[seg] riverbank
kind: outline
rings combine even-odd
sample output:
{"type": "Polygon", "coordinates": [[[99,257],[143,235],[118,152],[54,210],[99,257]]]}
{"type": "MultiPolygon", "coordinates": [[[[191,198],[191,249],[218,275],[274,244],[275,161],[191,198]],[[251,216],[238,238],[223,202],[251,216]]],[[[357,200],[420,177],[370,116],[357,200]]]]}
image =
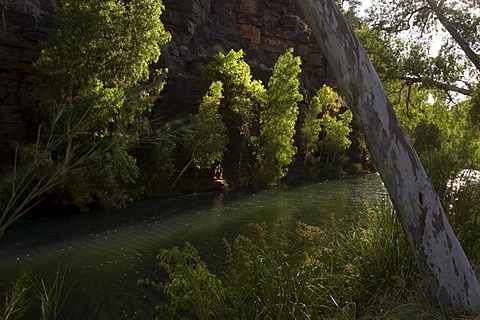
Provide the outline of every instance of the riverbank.
{"type": "Polygon", "coordinates": [[[72,318],[117,319],[127,313],[129,317],[139,319],[150,318],[158,292],[135,287],[139,278],[156,278],[155,262],[159,249],[183,245],[186,240],[197,246],[203,258],[213,266],[224,253],[222,238],[231,238],[246,231],[249,224],[266,222],[270,224],[281,218],[293,222],[301,220],[309,224],[319,225],[333,213],[337,215],[355,215],[361,211],[365,202],[370,203],[385,192],[380,179],[375,175],[328,181],[281,188],[240,192],[233,191],[200,194],[169,199],[141,201],[130,204],[127,208],[116,212],[90,213],[74,216],[65,216],[58,222],[56,217],[46,218],[37,224],[28,219],[12,226],[12,233],[1,239],[0,254],[2,261],[0,276],[2,291],[18,276],[20,270],[24,269],[48,278],[59,266],[67,269],[70,280],[65,286],[74,285],[65,308],[72,313],[72,318]]]}

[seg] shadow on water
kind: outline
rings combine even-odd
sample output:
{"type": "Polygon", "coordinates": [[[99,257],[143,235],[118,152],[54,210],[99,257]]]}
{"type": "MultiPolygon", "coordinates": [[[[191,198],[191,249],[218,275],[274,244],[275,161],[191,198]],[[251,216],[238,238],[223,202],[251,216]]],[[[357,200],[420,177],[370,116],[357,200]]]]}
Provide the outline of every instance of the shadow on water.
{"type": "Polygon", "coordinates": [[[294,186],[252,191],[231,191],[185,196],[169,199],[134,202],[125,209],[110,213],[92,213],[39,218],[25,218],[10,228],[4,238],[0,239],[0,289],[4,290],[6,285],[13,281],[23,269],[49,278],[59,266],[65,268],[73,287],[63,311],[62,319],[149,319],[154,317],[153,310],[156,293],[146,288],[136,287],[136,281],[141,278],[155,278],[155,260],[159,249],[182,245],[187,240],[197,247],[211,266],[223,256],[222,238],[232,239],[235,235],[243,232],[250,223],[273,222],[281,218],[287,221],[301,220],[309,224],[321,225],[323,220],[332,213],[340,216],[354,214],[363,209],[364,203],[372,203],[385,192],[379,177],[375,175],[294,186]]]}

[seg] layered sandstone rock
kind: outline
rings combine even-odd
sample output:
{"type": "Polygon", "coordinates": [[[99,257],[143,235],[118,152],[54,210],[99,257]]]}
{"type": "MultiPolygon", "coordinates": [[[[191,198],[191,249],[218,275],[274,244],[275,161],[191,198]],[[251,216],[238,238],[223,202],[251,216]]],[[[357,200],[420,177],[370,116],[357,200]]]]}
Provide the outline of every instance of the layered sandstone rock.
{"type": "Polygon", "coordinates": [[[301,79],[304,91],[309,94],[315,91],[324,83],[333,78],[329,71],[324,57],[312,38],[295,5],[295,0],[278,0],[274,1],[264,0],[188,0],[184,1],[164,0],[166,10],[162,17],[165,26],[172,34],[172,41],[163,47],[161,60],[159,66],[169,68],[169,75],[167,85],[158,111],[169,114],[172,108],[176,114],[179,110],[195,108],[208,86],[208,80],[203,72],[203,66],[212,60],[215,54],[222,52],[226,53],[231,49],[243,49],[246,54],[245,60],[250,64],[254,77],[262,80],[266,83],[271,74],[272,69],[279,55],[284,53],[288,48],[293,48],[295,54],[300,56],[303,60],[301,79]]]}

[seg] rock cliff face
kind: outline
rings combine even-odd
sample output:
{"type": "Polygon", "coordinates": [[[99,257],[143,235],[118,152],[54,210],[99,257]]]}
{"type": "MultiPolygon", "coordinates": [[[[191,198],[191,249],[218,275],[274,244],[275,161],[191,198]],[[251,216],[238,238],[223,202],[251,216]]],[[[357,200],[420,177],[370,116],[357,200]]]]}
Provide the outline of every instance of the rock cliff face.
{"type": "Polygon", "coordinates": [[[163,0],[166,10],[161,19],[172,35],[172,41],[163,47],[162,54],[159,66],[169,68],[169,74],[166,88],[159,109],[163,113],[177,113],[181,110],[188,110],[196,107],[209,84],[203,72],[203,66],[213,60],[214,55],[220,52],[226,53],[231,49],[243,49],[246,55],[245,60],[251,65],[253,77],[267,82],[277,58],[289,48],[293,48],[295,54],[303,58],[301,81],[305,92],[316,91],[323,83],[333,79],[323,55],[312,38],[295,5],[295,0],[201,0],[163,0]]]}
{"type": "MultiPolygon", "coordinates": [[[[166,28],[172,35],[172,41],[162,47],[162,56],[156,67],[169,68],[169,73],[166,87],[153,114],[154,118],[170,119],[196,110],[211,81],[204,74],[203,67],[220,51],[225,53],[232,49],[243,49],[246,55],[245,60],[250,64],[254,78],[261,79],[266,84],[277,58],[289,48],[293,48],[295,54],[300,56],[303,60],[301,77],[302,91],[306,99],[324,83],[333,79],[322,53],[311,37],[293,0],[164,0],[165,9],[162,18],[166,28]]],[[[53,28],[57,9],[56,0],[0,0],[0,163],[10,160],[14,157],[10,147],[12,141],[24,141],[34,139],[42,116],[32,96],[34,80],[33,63],[39,55],[39,44],[46,39],[53,28]]],[[[239,177],[227,177],[235,183],[239,177]]]]}
{"type": "MultiPolygon", "coordinates": [[[[166,10],[162,18],[166,28],[172,35],[172,41],[163,47],[159,67],[167,67],[169,71],[166,88],[154,116],[168,119],[176,115],[190,113],[196,110],[211,81],[204,73],[204,67],[219,52],[227,53],[231,49],[244,49],[245,59],[250,66],[254,78],[262,80],[265,86],[271,74],[273,67],[279,56],[292,47],[295,55],[299,55],[302,60],[302,72],[300,76],[302,91],[306,100],[320,88],[322,84],[331,82],[333,78],[321,51],[315,43],[293,0],[188,0],[184,1],[164,0],[166,10]]],[[[241,179],[245,174],[239,166],[239,154],[228,150],[223,164],[225,178],[230,185],[241,184],[241,179]]],[[[230,125],[229,132],[230,148],[239,148],[241,136],[230,125]]],[[[186,178],[179,187],[183,189],[196,189],[196,183],[200,184],[200,189],[204,186],[204,182],[186,178]]],[[[179,158],[180,167],[189,160],[179,158]]]]}
{"type": "Polygon", "coordinates": [[[54,26],[55,18],[54,14],[57,10],[57,6],[54,0],[50,1],[30,0],[0,0],[0,164],[13,160],[12,141],[25,141],[34,139],[36,135],[38,126],[41,121],[41,114],[37,107],[33,97],[34,75],[33,62],[38,58],[40,42],[46,40],[54,26]]]}

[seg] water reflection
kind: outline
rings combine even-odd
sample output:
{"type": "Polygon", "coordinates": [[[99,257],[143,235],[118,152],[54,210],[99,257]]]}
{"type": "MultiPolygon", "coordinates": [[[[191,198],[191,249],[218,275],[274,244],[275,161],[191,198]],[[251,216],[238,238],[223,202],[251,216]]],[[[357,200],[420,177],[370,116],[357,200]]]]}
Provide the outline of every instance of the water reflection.
{"type": "Polygon", "coordinates": [[[371,176],[338,180],[291,187],[282,187],[259,191],[211,193],[165,200],[136,202],[124,210],[113,213],[96,213],[77,216],[64,216],[40,220],[24,219],[7,231],[7,235],[0,240],[0,287],[16,279],[20,269],[27,269],[48,276],[60,265],[67,268],[69,279],[75,284],[62,318],[83,319],[117,319],[121,318],[140,319],[152,318],[155,293],[145,288],[136,288],[135,284],[138,278],[155,277],[155,258],[159,249],[176,245],[181,246],[185,240],[192,242],[211,264],[223,253],[222,238],[230,238],[244,231],[249,223],[273,222],[281,218],[287,221],[301,220],[309,224],[319,225],[332,213],[340,216],[354,214],[363,209],[363,202],[371,203],[385,192],[378,176],[371,176]]]}

